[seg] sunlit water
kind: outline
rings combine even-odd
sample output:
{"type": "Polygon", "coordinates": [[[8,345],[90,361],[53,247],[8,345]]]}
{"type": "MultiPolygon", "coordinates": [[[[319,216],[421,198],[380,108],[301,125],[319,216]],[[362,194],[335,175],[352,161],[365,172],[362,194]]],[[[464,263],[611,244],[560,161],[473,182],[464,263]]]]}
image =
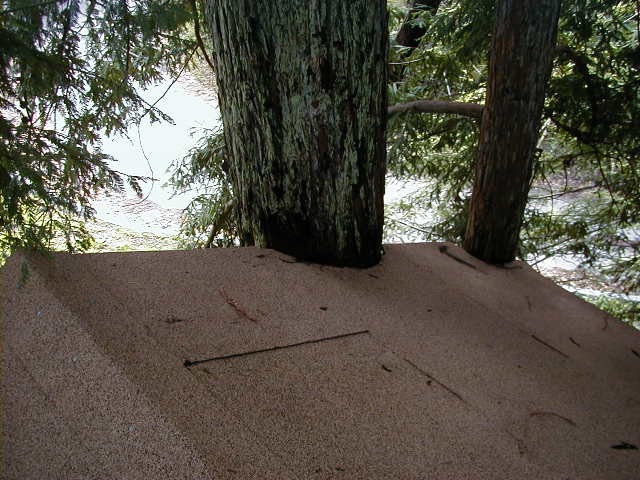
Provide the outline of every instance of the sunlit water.
{"type": "MultiPolygon", "coordinates": [[[[174,119],[174,124],[163,122],[151,125],[149,121],[143,121],[139,128],[135,126],[130,127],[126,136],[103,139],[103,150],[117,159],[111,167],[125,174],[149,177],[155,179],[142,184],[143,198],[138,198],[132,190],[128,189],[121,195],[101,195],[93,202],[97,220],[140,233],[152,233],[160,235],[175,235],[179,232],[180,214],[194,196],[190,194],[177,195],[166,183],[170,176],[169,167],[175,161],[185,156],[196,143],[203,128],[212,128],[220,123],[219,112],[216,104],[210,96],[193,94],[195,80],[189,76],[174,84],[166,95],[158,102],[157,107],[174,119]]],[[[171,82],[167,82],[145,92],[145,100],[152,103],[162,96],[171,82]]]]}
{"type": "MultiPolygon", "coordinates": [[[[143,198],[138,198],[132,190],[128,189],[122,194],[100,195],[93,203],[98,221],[137,233],[146,233],[164,236],[175,236],[179,233],[181,213],[195,195],[189,193],[178,195],[166,183],[170,176],[169,168],[173,162],[185,156],[198,140],[202,129],[220,125],[220,116],[214,96],[204,90],[204,86],[193,77],[186,76],[176,82],[157,105],[164,112],[172,117],[175,124],[143,122],[139,128],[135,126],[130,128],[126,137],[107,138],[103,142],[103,150],[117,159],[111,167],[125,174],[151,177],[156,180],[142,185],[144,194],[143,198]]],[[[399,182],[391,179],[387,182],[385,200],[387,204],[395,202],[421,187],[419,182],[399,182]]],[[[145,92],[145,100],[152,103],[162,96],[171,82],[167,82],[145,92]]],[[[416,240],[408,237],[396,240],[401,241],[416,240]]],[[[103,235],[109,233],[103,229],[99,233],[103,235]]],[[[104,245],[106,239],[97,238],[104,245]]]]}

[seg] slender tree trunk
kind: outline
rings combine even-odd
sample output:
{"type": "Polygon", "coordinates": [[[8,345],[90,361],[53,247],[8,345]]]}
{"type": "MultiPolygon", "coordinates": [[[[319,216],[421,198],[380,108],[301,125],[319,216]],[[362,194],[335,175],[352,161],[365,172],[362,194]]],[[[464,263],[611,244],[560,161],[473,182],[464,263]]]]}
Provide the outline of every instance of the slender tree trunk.
{"type": "Polygon", "coordinates": [[[305,260],[348,266],[369,266],[378,262],[381,254],[385,168],[386,89],[387,71],[387,23],[386,0],[206,0],[206,15],[214,45],[214,57],[226,146],[234,189],[239,201],[238,215],[242,236],[264,247],[274,248],[305,260]]]}
{"type": "Polygon", "coordinates": [[[465,249],[476,257],[492,263],[505,263],[515,258],[523,216],[531,180],[535,151],[538,138],[546,87],[551,71],[561,0],[498,0],[496,10],[496,25],[493,38],[487,98],[483,112],[474,187],[470,207],[470,214],[465,237],[465,249]]]}

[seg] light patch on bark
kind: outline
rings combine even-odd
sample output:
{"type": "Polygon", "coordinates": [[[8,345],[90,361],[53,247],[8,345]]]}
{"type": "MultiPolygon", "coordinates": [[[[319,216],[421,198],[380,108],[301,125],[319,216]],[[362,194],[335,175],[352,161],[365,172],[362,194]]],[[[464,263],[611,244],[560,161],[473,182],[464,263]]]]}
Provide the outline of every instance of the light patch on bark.
{"type": "Polygon", "coordinates": [[[380,257],[383,211],[385,156],[387,39],[386,1],[382,0],[292,0],[288,1],[208,0],[206,9],[207,19],[214,42],[214,57],[227,150],[235,192],[238,196],[238,213],[243,234],[261,246],[275,248],[308,260],[344,265],[366,266],[376,263],[380,257]]]}

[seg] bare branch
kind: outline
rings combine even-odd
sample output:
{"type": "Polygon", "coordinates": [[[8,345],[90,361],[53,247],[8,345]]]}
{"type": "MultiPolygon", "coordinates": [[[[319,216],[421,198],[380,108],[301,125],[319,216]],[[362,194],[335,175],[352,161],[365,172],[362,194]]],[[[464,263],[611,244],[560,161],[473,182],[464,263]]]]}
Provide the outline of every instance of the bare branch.
{"type": "Polygon", "coordinates": [[[403,113],[410,113],[455,114],[479,119],[482,117],[483,105],[479,104],[463,102],[444,101],[432,100],[421,100],[388,106],[388,116],[391,116],[403,113]]]}
{"type": "Polygon", "coordinates": [[[207,64],[208,64],[212,71],[216,71],[213,63],[207,53],[201,34],[200,22],[199,18],[197,5],[196,0],[191,0],[191,7],[193,11],[194,19],[194,30],[196,38],[197,44],[207,64]]]}
{"type": "MultiPolygon", "coordinates": [[[[406,59],[419,45],[426,32],[426,26],[415,24],[412,20],[423,11],[428,11],[435,14],[439,7],[441,0],[415,0],[411,2],[411,9],[405,19],[396,37],[396,43],[400,46],[405,47],[400,54],[401,59],[406,59]]],[[[405,70],[405,65],[393,65],[390,70],[390,77],[392,81],[398,81],[403,77],[405,70]]]]}

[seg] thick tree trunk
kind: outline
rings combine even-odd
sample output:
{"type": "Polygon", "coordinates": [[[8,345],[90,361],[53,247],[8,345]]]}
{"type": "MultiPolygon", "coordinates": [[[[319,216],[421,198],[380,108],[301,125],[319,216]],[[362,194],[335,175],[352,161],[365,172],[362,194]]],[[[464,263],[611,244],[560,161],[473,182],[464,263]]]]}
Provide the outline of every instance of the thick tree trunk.
{"type": "Polygon", "coordinates": [[[514,259],[530,184],[546,88],[551,70],[561,0],[497,0],[496,25],[493,38],[487,98],[483,112],[475,180],[470,207],[470,214],[465,237],[465,249],[476,257],[492,263],[504,263],[514,259]]]}
{"type": "Polygon", "coordinates": [[[387,41],[386,0],[207,0],[206,15],[213,41],[219,98],[234,189],[239,201],[239,217],[242,236],[264,247],[274,248],[305,260],[348,266],[369,266],[378,262],[381,254],[385,160],[387,41]]]}

